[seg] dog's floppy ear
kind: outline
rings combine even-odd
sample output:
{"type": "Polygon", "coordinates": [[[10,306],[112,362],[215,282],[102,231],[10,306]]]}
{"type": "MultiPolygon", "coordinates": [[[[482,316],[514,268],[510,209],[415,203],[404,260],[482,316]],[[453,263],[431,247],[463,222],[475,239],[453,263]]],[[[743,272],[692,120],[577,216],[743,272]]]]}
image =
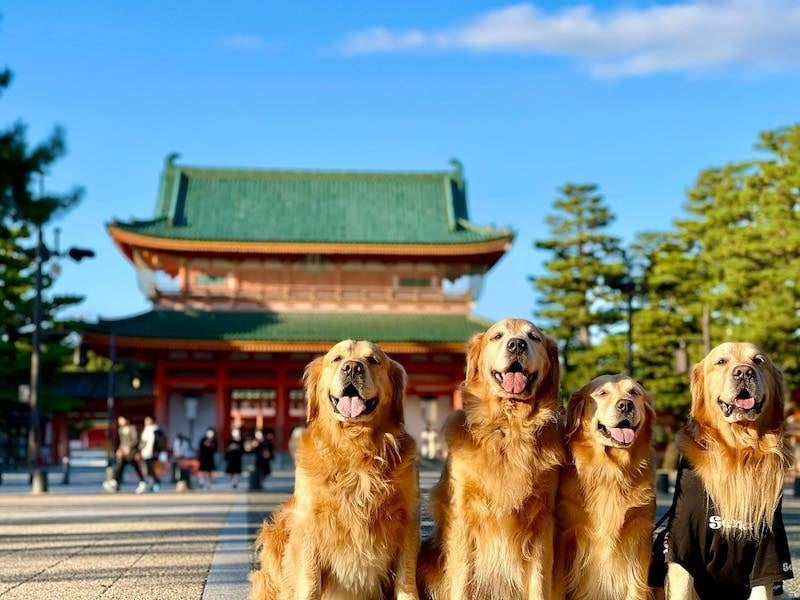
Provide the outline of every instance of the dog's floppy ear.
{"type": "Polygon", "coordinates": [[[585,387],[573,393],[568,401],[567,406],[566,431],[565,433],[567,440],[571,439],[581,427],[581,423],[582,415],[586,399],[586,389],[585,387]]]}
{"type": "Polygon", "coordinates": [[[704,362],[702,361],[692,367],[690,379],[690,389],[692,401],[691,406],[690,413],[692,416],[696,416],[700,407],[704,402],[705,389],[704,378],[704,362]]]}
{"type": "Polygon", "coordinates": [[[472,336],[468,342],[467,350],[466,369],[466,381],[469,382],[474,381],[479,377],[480,363],[480,358],[485,332],[481,332],[472,336]]]}
{"type": "Polygon", "coordinates": [[[388,359],[389,371],[389,377],[391,384],[391,408],[393,421],[400,424],[404,424],[404,410],[403,405],[407,380],[407,375],[405,370],[401,364],[391,359],[388,359]]]}
{"type": "Polygon", "coordinates": [[[541,392],[542,397],[551,397],[558,407],[562,406],[560,395],[560,374],[559,351],[556,341],[548,336],[543,335],[542,340],[546,350],[549,366],[549,370],[542,383],[541,392]]]}
{"type": "Polygon", "coordinates": [[[306,391],[307,409],[307,423],[310,423],[318,417],[319,411],[318,389],[319,381],[323,367],[323,357],[318,357],[308,364],[304,371],[303,378],[304,386],[306,391]]]}
{"type": "Polygon", "coordinates": [[[768,414],[765,422],[771,427],[776,427],[782,423],[784,419],[785,401],[785,393],[783,376],[781,370],[767,357],[766,388],[768,414]]]}

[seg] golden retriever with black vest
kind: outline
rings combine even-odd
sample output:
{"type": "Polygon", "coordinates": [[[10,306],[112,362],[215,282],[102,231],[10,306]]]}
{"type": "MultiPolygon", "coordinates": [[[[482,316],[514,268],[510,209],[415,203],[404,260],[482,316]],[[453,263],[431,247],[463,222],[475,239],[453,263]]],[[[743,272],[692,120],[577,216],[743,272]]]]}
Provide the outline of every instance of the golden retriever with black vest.
{"type": "Polygon", "coordinates": [[[722,343],[693,368],[691,375],[692,404],[689,420],[676,439],[682,458],[667,538],[667,599],[688,600],[694,598],[767,598],[773,595],[773,586],[793,576],[789,549],[781,513],[781,504],[784,476],[793,459],[784,435],[784,395],[782,375],[767,355],[752,343],[722,343]]]}
{"type": "Polygon", "coordinates": [[[506,318],[469,341],[466,378],[462,388],[464,409],[453,414],[444,426],[449,453],[440,481],[431,491],[431,507],[435,523],[434,537],[425,543],[420,554],[420,595],[437,600],[547,600],[551,599],[554,525],[553,513],[559,470],[565,459],[560,424],[558,346],[529,321],[506,318]]]}
{"type": "Polygon", "coordinates": [[[567,439],[568,463],[562,470],[558,492],[555,579],[556,597],[572,600],[646,600],[649,594],[648,581],[655,499],[651,441],[654,412],[652,397],[636,380],[626,375],[604,375],[596,378],[571,396],[567,409],[567,439]]]}
{"type": "Polygon", "coordinates": [[[295,493],[276,514],[273,523],[263,525],[259,538],[261,569],[252,573],[251,600],[411,600],[417,598],[416,568],[419,545],[418,489],[414,441],[403,429],[403,402],[406,379],[405,370],[371,342],[346,340],[337,344],[324,356],[309,363],[304,376],[308,405],[308,427],[299,440],[296,456],[295,493]]]}

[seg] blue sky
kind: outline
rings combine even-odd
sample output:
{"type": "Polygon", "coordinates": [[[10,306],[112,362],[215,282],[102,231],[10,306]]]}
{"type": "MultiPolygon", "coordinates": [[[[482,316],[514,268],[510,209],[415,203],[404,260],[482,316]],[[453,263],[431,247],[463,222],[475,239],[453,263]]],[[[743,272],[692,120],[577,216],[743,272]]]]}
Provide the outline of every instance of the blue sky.
{"type": "Polygon", "coordinates": [[[758,131],[800,122],[800,7],[790,0],[686,0],[682,2],[509,3],[427,1],[398,3],[352,2],[79,2],[65,1],[0,2],[0,61],[13,69],[16,81],[0,101],[0,125],[26,121],[31,141],[43,138],[56,123],[66,127],[69,153],[45,180],[49,189],[85,186],[84,202],[61,220],[62,245],[85,244],[97,250],[97,259],[77,265],[65,261],[57,290],[83,293],[87,299],[75,313],[88,318],[120,316],[144,310],[149,306],[136,287],[133,269],[110,242],[103,225],[113,218],[148,217],[153,210],[161,165],[167,152],[179,151],[185,164],[274,168],[442,170],[453,156],[465,163],[472,221],[515,228],[515,246],[487,278],[476,312],[487,317],[530,316],[536,302],[526,275],[539,273],[544,255],[534,252],[532,242],[547,235],[543,220],[558,187],[566,182],[597,182],[617,217],[612,231],[629,240],[638,230],[667,228],[683,207],[684,193],[702,168],[751,156],[758,131]]]}

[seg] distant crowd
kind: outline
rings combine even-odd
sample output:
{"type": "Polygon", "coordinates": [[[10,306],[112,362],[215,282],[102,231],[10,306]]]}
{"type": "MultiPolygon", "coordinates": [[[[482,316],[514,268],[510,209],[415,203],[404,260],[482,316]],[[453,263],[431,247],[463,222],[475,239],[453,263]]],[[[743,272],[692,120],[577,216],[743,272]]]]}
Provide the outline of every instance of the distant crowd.
{"type": "Polygon", "coordinates": [[[121,490],[124,473],[130,465],[138,478],[135,493],[159,492],[163,478],[167,477],[176,484],[176,490],[183,491],[193,489],[195,480],[200,489],[211,489],[217,469],[217,454],[222,450],[225,465],[224,470],[233,489],[238,487],[243,469],[242,464],[243,455],[249,453],[254,455],[255,475],[261,482],[272,473],[271,462],[275,454],[274,443],[274,433],[271,429],[254,431],[251,437],[246,438],[239,427],[233,426],[223,447],[214,428],[209,426],[195,446],[184,433],[178,433],[170,445],[164,431],[152,417],[146,417],[141,433],[125,416],[117,418],[117,444],[115,452],[116,461],[112,477],[102,484],[107,492],[117,492],[121,490]]]}

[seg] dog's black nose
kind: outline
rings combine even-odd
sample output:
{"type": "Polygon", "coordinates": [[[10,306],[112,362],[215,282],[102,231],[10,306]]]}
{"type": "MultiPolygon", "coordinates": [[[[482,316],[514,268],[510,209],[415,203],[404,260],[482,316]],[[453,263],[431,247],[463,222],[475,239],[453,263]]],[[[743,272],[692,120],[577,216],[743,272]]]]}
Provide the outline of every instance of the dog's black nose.
{"type": "Polygon", "coordinates": [[[617,402],[617,409],[620,413],[624,414],[628,414],[633,412],[634,408],[634,403],[630,400],[623,399],[617,402]]]}
{"type": "Polygon", "coordinates": [[[347,361],[341,366],[344,373],[348,375],[362,375],[364,372],[364,368],[361,362],[355,361],[347,361]]]}
{"type": "Polygon", "coordinates": [[[523,352],[527,350],[527,343],[524,339],[520,338],[511,338],[507,343],[507,350],[514,353],[523,352]]]}
{"type": "Polygon", "coordinates": [[[732,375],[735,379],[739,380],[746,379],[750,379],[754,378],[755,374],[754,369],[747,365],[739,365],[734,368],[732,375]]]}

